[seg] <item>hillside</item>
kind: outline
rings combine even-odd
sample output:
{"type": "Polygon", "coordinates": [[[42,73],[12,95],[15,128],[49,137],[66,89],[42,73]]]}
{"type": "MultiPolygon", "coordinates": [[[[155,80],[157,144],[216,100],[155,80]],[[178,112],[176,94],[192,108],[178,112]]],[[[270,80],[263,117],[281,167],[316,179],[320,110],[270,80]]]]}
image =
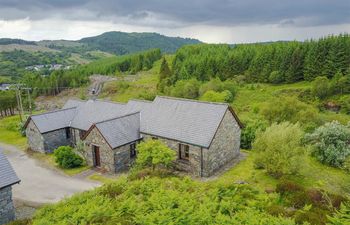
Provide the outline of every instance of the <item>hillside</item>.
{"type": "Polygon", "coordinates": [[[38,71],[41,75],[46,75],[50,74],[50,64],[61,64],[65,66],[84,64],[100,59],[116,55],[123,55],[157,48],[164,52],[174,52],[183,45],[201,43],[198,40],[178,37],[169,37],[155,33],[135,33],[113,32],[108,32],[97,36],[84,38],[78,41],[62,40],[44,40],[36,42],[17,39],[12,39],[6,38],[0,39],[0,76],[9,77],[15,81],[29,71],[24,68],[39,65],[44,65],[46,69],[38,71]]]}
{"type": "Polygon", "coordinates": [[[193,44],[197,44],[201,42],[195,39],[175,37],[169,37],[155,33],[135,33],[113,32],[108,32],[98,36],[80,39],[78,43],[83,43],[91,48],[112,53],[120,55],[142,51],[152,48],[159,48],[162,52],[171,53],[176,51],[180,47],[184,45],[193,44]]]}

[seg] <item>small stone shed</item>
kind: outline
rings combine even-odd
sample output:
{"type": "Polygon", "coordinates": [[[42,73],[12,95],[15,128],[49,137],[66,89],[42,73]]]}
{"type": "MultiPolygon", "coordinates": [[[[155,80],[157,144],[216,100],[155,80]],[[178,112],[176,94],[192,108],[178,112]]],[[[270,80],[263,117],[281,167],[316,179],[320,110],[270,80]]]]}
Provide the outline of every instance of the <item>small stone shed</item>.
{"type": "Polygon", "coordinates": [[[34,151],[49,152],[62,145],[75,145],[80,141],[84,142],[85,156],[89,165],[101,168],[106,171],[114,173],[127,169],[137,155],[136,145],[139,141],[151,138],[161,140],[177,153],[176,167],[180,170],[186,171],[194,175],[208,177],[239,155],[240,151],[240,137],[242,125],[234,111],[228,104],[197,101],[193,100],[158,96],[152,101],[131,100],[126,104],[95,100],[82,101],[70,100],[65,104],[62,110],[36,115],[29,118],[26,123],[26,131],[29,145],[34,151]]]}
{"type": "Polygon", "coordinates": [[[15,219],[15,211],[13,203],[12,194],[12,185],[17,184],[21,181],[20,180],[11,166],[5,155],[0,151],[0,225],[8,223],[11,221],[15,219]]]}

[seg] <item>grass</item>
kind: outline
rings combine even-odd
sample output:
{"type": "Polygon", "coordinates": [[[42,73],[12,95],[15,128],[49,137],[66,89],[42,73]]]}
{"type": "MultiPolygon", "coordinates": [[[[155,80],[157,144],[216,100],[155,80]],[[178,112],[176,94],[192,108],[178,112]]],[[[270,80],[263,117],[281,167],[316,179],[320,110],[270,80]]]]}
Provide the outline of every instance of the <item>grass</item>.
{"type": "MultiPolygon", "coordinates": [[[[300,175],[286,176],[286,178],[302,185],[307,188],[316,187],[321,188],[331,193],[346,195],[350,194],[350,175],[346,172],[342,170],[324,165],[309,156],[305,156],[305,162],[300,164],[300,175]]],[[[231,183],[239,180],[241,181],[245,181],[262,191],[269,189],[274,189],[279,180],[268,175],[264,169],[254,169],[254,161],[257,153],[253,151],[242,151],[247,154],[247,158],[221,176],[216,180],[210,181],[218,184],[231,183]]]]}
{"type": "Polygon", "coordinates": [[[26,138],[21,135],[19,131],[20,118],[17,114],[16,116],[12,116],[0,119],[0,142],[7,144],[13,145],[22,150],[26,149],[26,138]]]}
{"type": "Polygon", "coordinates": [[[114,177],[116,178],[107,177],[96,173],[94,174],[89,176],[88,179],[100,182],[104,184],[110,183],[115,181],[121,177],[122,176],[114,177]]]}

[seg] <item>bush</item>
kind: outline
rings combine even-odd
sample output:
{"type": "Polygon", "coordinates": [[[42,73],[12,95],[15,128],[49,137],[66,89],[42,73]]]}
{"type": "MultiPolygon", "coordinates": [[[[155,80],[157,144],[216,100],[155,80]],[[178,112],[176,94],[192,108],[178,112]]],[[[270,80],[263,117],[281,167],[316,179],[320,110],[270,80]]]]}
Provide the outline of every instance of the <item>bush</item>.
{"type": "Polygon", "coordinates": [[[234,97],[233,96],[231,92],[227,90],[220,92],[216,92],[211,90],[206,92],[205,93],[204,95],[200,97],[200,100],[212,102],[225,102],[229,103],[232,102],[234,97]]]}
{"type": "Polygon", "coordinates": [[[290,194],[290,193],[302,191],[305,189],[300,185],[294,182],[287,180],[283,180],[277,184],[276,188],[276,192],[281,194],[282,195],[290,194]]]}
{"type": "Polygon", "coordinates": [[[343,225],[349,224],[350,218],[350,202],[346,203],[341,204],[340,209],[335,214],[331,216],[327,216],[329,221],[330,222],[326,224],[329,225],[343,225]]]}
{"type": "Polygon", "coordinates": [[[350,116],[350,96],[343,96],[342,98],[341,96],[340,102],[341,112],[346,113],[344,114],[349,114],[350,116]]]}
{"type": "Polygon", "coordinates": [[[300,101],[294,97],[278,97],[280,98],[275,98],[268,102],[264,104],[261,110],[261,114],[271,123],[275,122],[279,123],[283,122],[288,121],[292,123],[296,123],[299,122],[305,130],[310,130],[314,127],[321,124],[322,122],[319,116],[318,112],[315,108],[300,101]]]}
{"type": "Polygon", "coordinates": [[[176,158],[176,152],[170,148],[162,142],[158,140],[148,140],[146,141],[141,143],[137,145],[138,156],[137,157],[136,161],[136,165],[142,167],[152,167],[153,171],[156,167],[161,165],[165,167],[169,167],[171,164],[176,158]]]}
{"type": "Polygon", "coordinates": [[[195,79],[191,79],[189,80],[181,80],[177,82],[176,83],[173,87],[171,87],[166,91],[172,96],[184,98],[194,99],[198,97],[199,95],[199,90],[200,82],[195,79]]]}
{"type": "Polygon", "coordinates": [[[328,165],[336,167],[343,167],[347,157],[350,155],[350,146],[349,142],[350,138],[350,128],[346,126],[342,125],[338,121],[333,121],[322,126],[317,129],[311,134],[306,134],[306,140],[312,144],[312,155],[318,159],[321,162],[328,165]]]}
{"type": "Polygon", "coordinates": [[[266,129],[266,131],[259,133],[253,145],[253,150],[258,152],[255,162],[262,164],[269,174],[275,177],[280,177],[286,174],[296,174],[300,168],[302,164],[303,158],[303,149],[301,146],[301,140],[303,136],[303,133],[298,124],[293,125],[288,122],[286,122],[279,124],[274,124],[266,129]]]}
{"type": "Polygon", "coordinates": [[[254,142],[256,134],[258,131],[262,131],[266,129],[266,124],[260,121],[260,120],[258,121],[254,121],[248,122],[244,128],[242,129],[241,136],[241,142],[240,144],[242,149],[251,149],[252,145],[253,141],[254,142]]]}
{"type": "Polygon", "coordinates": [[[276,84],[282,83],[284,80],[284,76],[281,72],[277,71],[273,71],[272,73],[271,71],[269,78],[269,82],[276,84]]]}
{"type": "Polygon", "coordinates": [[[55,160],[58,165],[63,168],[74,168],[82,166],[84,161],[83,160],[78,154],[74,153],[73,149],[69,146],[62,146],[54,150],[54,154],[55,160]]]}
{"type": "Polygon", "coordinates": [[[323,99],[329,95],[330,89],[330,85],[329,81],[327,77],[321,76],[322,77],[318,77],[313,81],[312,86],[312,91],[313,95],[321,99],[323,99]]]}
{"type": "Polygon", "coordinates": [[[313,208],[310,210],[298,210],[295,214],[295,222],[299,224],[326,224],[328,211],[318,208],[313,208]]]}

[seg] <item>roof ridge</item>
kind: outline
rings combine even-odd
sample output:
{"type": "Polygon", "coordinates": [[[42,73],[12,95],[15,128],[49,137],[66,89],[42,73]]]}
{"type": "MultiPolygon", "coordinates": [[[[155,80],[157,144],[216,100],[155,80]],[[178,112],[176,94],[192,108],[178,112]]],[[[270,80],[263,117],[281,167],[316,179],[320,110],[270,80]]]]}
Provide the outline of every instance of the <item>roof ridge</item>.
{"type": "Polygon", "coordinates": [[[96,101],[103,102],[115,104],[126,105],[126,103],[120,102],[116,102],[108,100],[98,99],[92,101],[96,101]]]}
{"type": "Polygon", "coordinates": [[[133,101],[144,102],[149,103],[153,103],[153,101],[141,99],[131,99],[127,102],[133,101]]]}
{"type": "Polygon", "coordinates": [[[46,112],[34,115],[31,115],[31,117],[39,116],[48,114],[53,113],[54,113],[58,112],[72,109],[76,109],[78,107],[71,107],[69,108],[61,109],[48,112],[46,112]]]}
{"type": "Polygon", "coordinates": [[[228,103],[214,102],[205,101],[192,99],[181,98],[169,96],[161,96],[157,95],[156,98],[161,98],[174,100],[185,101],[197,103],[207,104],[220,105],[231,106],[228,103]]]}
{"type": "Polygon", "coordinates": [[[140,113],[140,111],[136,111],[138,112],[129,113],[125,115],[116,117],[109,119],[104,120],[99,122],[96,122],[95,125],[107,122],[114,120],[119,119],[130,116],[135,114],[140,113]]]}

